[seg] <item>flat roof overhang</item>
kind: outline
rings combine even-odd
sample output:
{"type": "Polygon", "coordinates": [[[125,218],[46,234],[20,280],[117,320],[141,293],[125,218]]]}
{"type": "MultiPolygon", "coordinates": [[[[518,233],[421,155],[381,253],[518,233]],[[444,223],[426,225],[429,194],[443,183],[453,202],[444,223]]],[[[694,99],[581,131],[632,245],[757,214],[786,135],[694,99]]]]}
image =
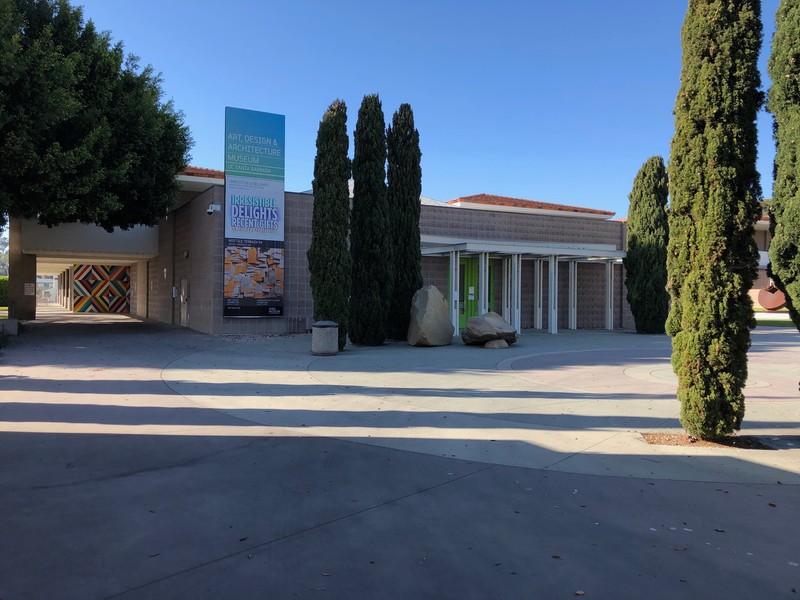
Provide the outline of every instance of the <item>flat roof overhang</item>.
{"type": "Polygon", "coordinates": [[[215,186],[224,186],[224,179],[213,177],[209,177],[186,175],[180,174],[176,177],[180,185],[182,191],[191,192],[195,194],[199,194],[215,186]]]}
{"type": "Polygon", "coordinates": [[[625,251],[617,250],[615,246],[610,244],[533,243],[454,238],[439,236],[421,235],[421,252],[423,256],[444,256],[455,250],[464,254],[471,254],[488,253],[499,257],[514,255],[522,255],[524,259],[537,259],[555,256],[560,260],[601,261],[621,262],[626,255],[625,251]]]}
{"type": "Polygon", "coordinates": [[[108,232],[98,226],[78,223],[69,223],[50,228],[29,220],[22,220],[20,247],[21,253],[36,255],[38,274],[57,274],[76,264],[128,265],[155,257],[158,253],[158,227],[136,226],[127,230],[116,229],[112,232],[108,232]]]}

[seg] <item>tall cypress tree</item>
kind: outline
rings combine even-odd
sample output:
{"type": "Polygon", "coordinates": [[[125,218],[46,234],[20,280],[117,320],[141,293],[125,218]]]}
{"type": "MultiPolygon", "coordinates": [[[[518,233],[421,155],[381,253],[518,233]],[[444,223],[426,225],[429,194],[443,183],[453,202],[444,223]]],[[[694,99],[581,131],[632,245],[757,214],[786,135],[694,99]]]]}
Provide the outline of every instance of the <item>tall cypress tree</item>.
{"type": "Polygon", "coordinates": [[[633,315],[637,332],[644,333],[664,333],[669,307],[669,295],[666,289],[667,280],[666,261],[668,234],[667,202],[668,192],[668,180],[663,158],[654,155],[645,162],[636,176],[630,196],[627,230],[627,255],[624,261],[626,272],[627,299],[633,315]]]}
{"type": "Polygon", "coordinates": [[[419,133],[415,127],[412,107],[404,102],[393,115],[392,124],[387,131],[388,161],[388,201],[393,245],[394,267],[394,284],[387,319],[387,335],[393,339],[406,339],[410,320],[410,308],[414,293],[422,287],[420,236],[419,226],[421,185],[421,153],[419,145],[419,133]]]}
{"type": "Polygon", "coordinates": [[[353,176],[354,186],[352,212],[351,249],[353,265],[353,283],[351,296],[349,329],[351,341],[356,344],[367,345],[381,345],[386,339],[385,321],[393,282],[391,231],[389,225],[386,179],[386,135],[384,115],[379,97],[375,95],[366,95],[363,100],[358,115],[354,138],[353,176]]]}
{"type": "Polygon", "coordinates": [[[348,156],[349,141],[348,137],[346,106],[342,100],[335,100],[326,111],[319,126],[316,144],[317,153],[315,158],[313,188],[314,200],[312,220],[312,241],[307,254],[314,307],[314,320],[331,320],[338,323],[338,344],[340,351],[344,348],[347,339],[352,260],[348,247],[350,162],[348,156]]]}
{"type": "Polygon", "coordinates": [[[779,288],[784,291],[791,318],[800,330],[800,223],[800,4],[795,0],[782,0],[776,15],[776,26],[769,63],[769,73],[772,80],[767,107],[774,117],[774,129],[776,149],[773,196],[771,211],[773,238],[770,247],[771,274],[779,288]]]}
{"type": "Polygon", "coordinates": [[[683,60],[680,87],[675,106],[675,133],[672,141],[669,186],[671,203],[668,252],[668,280],[672,302],[666,330],[673,338],[672,365],[679,379],[678,396],[681,403],[681,423],[691,435],[711,440],[739,429],[745,411],[743,390],[747,377],[747,353],[750,343],[750,329],[754,324],[752,303],[747,293],[757,272],[758,254],[754,239],[754,224],[759,215],[760,184],[756,166],[756,114],[763,101],[757,62],[761,41],[760,0],[690,0],[682,31],[683,60]]]}

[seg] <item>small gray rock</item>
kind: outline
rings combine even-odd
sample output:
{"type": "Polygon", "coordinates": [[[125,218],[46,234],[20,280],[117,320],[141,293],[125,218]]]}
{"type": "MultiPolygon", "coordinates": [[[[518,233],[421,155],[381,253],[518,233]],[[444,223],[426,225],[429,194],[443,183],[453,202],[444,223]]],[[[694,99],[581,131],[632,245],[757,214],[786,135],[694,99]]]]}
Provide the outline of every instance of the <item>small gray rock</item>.
{"type": "Polygon", "coordinates": [[[485,343],[483,347],[487,349],[497,349],[508,348],[509,344],[503,339],[497,339],[495,340],[491,340],[485,343]]]}

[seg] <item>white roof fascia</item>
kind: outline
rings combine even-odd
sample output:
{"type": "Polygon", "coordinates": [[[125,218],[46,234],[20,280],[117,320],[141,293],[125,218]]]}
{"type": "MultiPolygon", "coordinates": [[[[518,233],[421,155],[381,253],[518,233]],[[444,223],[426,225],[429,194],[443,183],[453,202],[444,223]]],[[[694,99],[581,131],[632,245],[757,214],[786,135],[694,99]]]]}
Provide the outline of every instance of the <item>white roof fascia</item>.
{"type": "Polygon", "coordinates": [[[477,244],[482,245],[490,245],[494,247],[501,246],[516,246],[523,247],[538,246],[536,247],[544,246],[563,249],[571,249],[576,248],[592,250],[596,250],[604,252],[616,250],[616,246],[612,244],[596,244],[582,243],[554,242],[545,244],[503,240],[477,239],[476,238],[468,239],[461,237],[437,236],[438,235],[421,234],[421,244],[423,249],[437,246],[438,245],[445,246],[466,244],[473,245],[477,244]]]}
{"type": "Polygon", "coordinates": [[[476,253],[484,252],[498,254],[516,254],[542,256],[551,256],[577,258],[623,259],[626,255],[625,251],[610,248],[606,249],[592,248],[585,248],[578,246],[566,246],[519,244],[499,244],[467,242],[463,243],[444,246],[428,247],[422,247],[422,256],[440,255],[454,251],[476,253]]]}
{"type": "Polygon", "coordinates": [[[195,183],[223,185],[224,179],[213,177],[206,177],[190,175],[178,175],[177,177],[178,181],[185,182],[190,182],[195,183]]]}

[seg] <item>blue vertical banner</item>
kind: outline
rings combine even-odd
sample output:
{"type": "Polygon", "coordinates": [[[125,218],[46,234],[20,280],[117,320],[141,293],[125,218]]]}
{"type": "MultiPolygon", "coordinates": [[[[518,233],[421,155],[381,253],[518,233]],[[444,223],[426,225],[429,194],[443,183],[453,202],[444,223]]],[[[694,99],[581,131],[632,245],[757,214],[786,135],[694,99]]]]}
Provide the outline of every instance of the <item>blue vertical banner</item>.
{"type": "Polygon", "coordinates": [[[285,217],[284,181],[285,167],[285,116],[237,108],[225,107],[225,229],[224,238],[223,317],[279,317],[283,315],[285,247],[284,239],[285,217]]]}

